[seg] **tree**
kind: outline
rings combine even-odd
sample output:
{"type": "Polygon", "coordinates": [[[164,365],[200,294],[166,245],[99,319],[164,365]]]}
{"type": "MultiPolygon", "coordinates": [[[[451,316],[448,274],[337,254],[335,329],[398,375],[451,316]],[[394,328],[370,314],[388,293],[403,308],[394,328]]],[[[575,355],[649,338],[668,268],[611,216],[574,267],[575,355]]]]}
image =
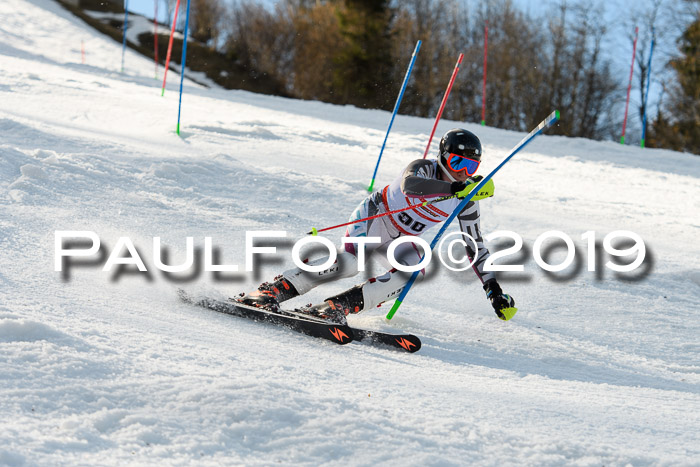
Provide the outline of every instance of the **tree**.
{"type": "Polygon", "coordinates": [[[473,92],[464,86],[470,82],[463,78],[469,74],[468,68],[472,65],[471,57],[466,54],[469,47],[466,42],[468,37],[469,23],[467,16],[454,0],[407,0],[398,4],[393,23],[391,49],[392,67],[390,80],[393,84],[394,96],[403,80],[413,50],[418,39],[423,41],[401,105],[401,112],[426,117],[434,117],[440,104],[457,58],[460,52],[465,52],[465,58],[446,108],[442,117],[462,119],[468,112],[462,112],[463,95],[473,96],[473,92]]]}
{"type": "Polygon", "coordinates": [[[677,83],[669,88],[669,101],[665,106],[666,112],[658,114],[653,124],[650,146],[659,147],[667,147],[700,155],[700,18],[691,23],[678,41],[681,56],[669,62],[676,74],[677,83]]]}
{"type": "Polygon", "coordinates": [[[391,73],[390,38],[390,30],[391,12],[388,0],[344,0],[337,10],[339,32],[345,41],[336,52],[335,59],[334,88],[343,100],[351,100],[364,107],[391,109],[392,99],[388,97],[387,90],[391,73]]]}
{"type": "Polygon", "coordinates": [[[345,95],[341,90],[336,88],[337,71],[336,55],[345,42],[339,30],[337,11],[337,6],[330,2],[323,3],[318,2],[307,5],[301,5],[290,9],[291,27],[295,34],[292,47],[292,53],[291,70],[289,74],[289,84],[300,98],[318,100],[340,104],[345,104],[353,102],[352,96],[345,95]]]}
{"type": "Polygon", "coordinates": [[[213,50],[219,46],[218,42],[220,30],[220,22],[224,9],[219,0],[191,0],[190,23],[190,29],[192,38],[206,44],[210,45],[213,50]]]}
{"type": "Polygon", "coordinates": [[[559,109],[563,117],[554,132],[571,136],[601,139],[606,136],[605,129],[613,104],[612,96],[617,87],[610,71],[610,62],[603,57],[602,43],[606,33],[606,25],[603,19],[602,6],[589,1],[570,6],[565,0],[554,5],[546,19],[548,33],[535,36],[539,44],[535,47],[542,52],[532,56],[533,65],[529,71],[532,90],[523,97],[528,113],[527,127],[536,123],[554,109],[559,109]]]}

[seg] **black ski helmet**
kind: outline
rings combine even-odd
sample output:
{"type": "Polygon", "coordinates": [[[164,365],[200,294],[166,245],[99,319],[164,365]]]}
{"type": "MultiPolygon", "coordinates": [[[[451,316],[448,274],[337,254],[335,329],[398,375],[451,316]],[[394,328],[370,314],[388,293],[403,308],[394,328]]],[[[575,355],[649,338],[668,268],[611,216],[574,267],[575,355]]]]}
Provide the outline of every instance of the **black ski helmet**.
{"type": "Polygon", "coordinates": [[[464,156],[481,162],[482,151],[482,147],[479,139],[476,135],[469,131],[464,129],[452,129],[445,133],[442,138],[439,145],[440,157],[443,164],[446,165],[450,153],[464,156]]]}

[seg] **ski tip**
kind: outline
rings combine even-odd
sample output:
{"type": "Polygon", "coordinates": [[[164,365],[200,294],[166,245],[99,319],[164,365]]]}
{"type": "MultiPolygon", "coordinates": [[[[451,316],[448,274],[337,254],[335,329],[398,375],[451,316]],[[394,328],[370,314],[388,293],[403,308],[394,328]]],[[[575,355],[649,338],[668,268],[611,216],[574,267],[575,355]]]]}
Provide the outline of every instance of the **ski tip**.
{"type": "Polygon", "coordinates": [[[402,336],[395,338],[396,343],[405,350],[410,353],[414,353],[420,350],[422,343],[418,337],[411,335],[406,336],[402,336]]]}

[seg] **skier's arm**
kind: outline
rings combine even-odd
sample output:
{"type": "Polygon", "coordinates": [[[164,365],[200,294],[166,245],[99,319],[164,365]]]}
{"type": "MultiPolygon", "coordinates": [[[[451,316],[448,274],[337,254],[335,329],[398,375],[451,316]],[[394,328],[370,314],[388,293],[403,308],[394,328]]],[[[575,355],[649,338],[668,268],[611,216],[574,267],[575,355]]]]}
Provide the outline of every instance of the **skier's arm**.
{"type": "Polygon", "coordinates": [[[484,271],[484,264],[490,254],[483,242],[480,227],[480,212],[478,202],[469,202],[462,212],[457,217],[462,231],[472,237],[476,243],[478,251],[474,252],[474,244],[470,240],[466,240],[467,245],[466,250],[470,262],[474,260],[476,254],[476,260],[472,266],[477,276],[483,284],[491,279],[495,280],[495,273],[484,271]]]}
{"type": "Polygon", "coordinates": [[[433,178],[433,164],[430,160],[419,159],[409,164],[405,170],[403,176],[401,183],[401,190],[407,197],[420,197],[427,198],[453,195],[452,187],[452,183],[433,178]]]}
{"type": "Polygon", "coordinates": [[[512,318],[517,310],[514,300],[510,295],[504,294],[493,272],[484,271],[484,264],[490,254],[484,243],[481,235],[479,218],[480,214],[478,202],[469,202],[465,208],[458,216],[461,229],[473,238],[478,248],[478,252],[474,253],[474,246],[472,242],[468,240],[466,248],[468,257],[471,262],[476,254],[477,258],[473,265],[473,269],[481,281],[487,296],[498,317],[503,320],[508,320],[512,318]]]}

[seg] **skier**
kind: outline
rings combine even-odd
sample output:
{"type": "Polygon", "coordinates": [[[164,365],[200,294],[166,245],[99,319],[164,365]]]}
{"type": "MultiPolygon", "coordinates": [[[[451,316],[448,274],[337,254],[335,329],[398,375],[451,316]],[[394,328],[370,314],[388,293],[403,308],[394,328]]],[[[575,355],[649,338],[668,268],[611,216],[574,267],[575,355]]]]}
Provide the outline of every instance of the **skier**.
{"type": "MultiPolygon", "coordinates": [[[[367,197],[352,213],[350,220],[357,220],[383,213],[442,196],[457,195],[453,198],[429,205],[353,224],[348,227],[345,237],[381,237],[381,244],[366,244],[367,251],[379,252],[380,259],[385,260],[388,246],[395,239],[401,236],[417,236],[446,219],[482,177],[474,176],[481,162],[482,147],[478,137],[465,129],[453,129],[444,134],[440,142],[438,159],[421,159],[411,162],[393,183],[367,197]]],[[[321,284],[356,275],[358,271],[358,254],[354,244],[347,243],[332,266],[321,272],[308,272],[298,268],[292,269],[275,278],[272,283],[266,282],[249,294],[242,294],[237,300],[245,304],[276,310],[280,303],[306,293],[321,284]]],[[[346,315],[373,308],[390,299],[397,298],[411,276],[392,268],[385,273],[327,299],[323,303],[296,310],[337,323],[346,324],[346,315]]],[[[502,291],[493,273],[484,271],[483,267],[489,253],[482,240],[479,222],[480,214],[478,201],[469,201],[458,217],[461,230],[476,241],[478,255],[472,267],[480,281],[497,315],[502,319],[511,319],[501,311],[514,305],[514,300],[502,291]]],[[[413,242],[405,242],[396,247],[394,255],[399,264],[410,266],[418,264],[422,257],[420,248],[413,242]]],[[[467,240],[466,252],[469,259],[474,260],[475,250],[467,240]]],[[[328,256],[307,263],[313,265],[326,263],[328,256]]],[[[419,275],[421,279],[425,274],[424,268],[419,275]]]]}

